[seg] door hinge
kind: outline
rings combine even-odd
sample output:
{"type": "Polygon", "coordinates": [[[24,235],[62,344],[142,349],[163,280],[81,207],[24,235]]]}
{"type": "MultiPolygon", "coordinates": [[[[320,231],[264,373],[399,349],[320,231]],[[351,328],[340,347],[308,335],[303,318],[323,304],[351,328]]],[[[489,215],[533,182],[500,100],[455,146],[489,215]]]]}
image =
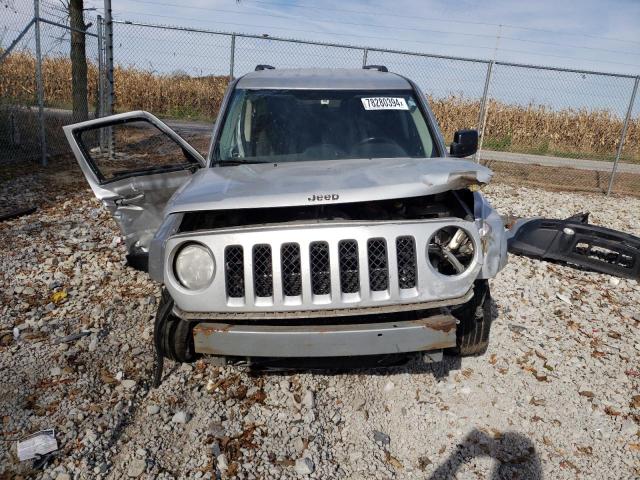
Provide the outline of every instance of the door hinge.
{"type": "Polygon", "coordinates": [[[130,205],[130,204],[143,199],[145,195],[143,194],[145,193],[141,193],[137,194],[125,197],[121,197],[114,200],[115,205],[119,206],[123,206],[130,205]]]}

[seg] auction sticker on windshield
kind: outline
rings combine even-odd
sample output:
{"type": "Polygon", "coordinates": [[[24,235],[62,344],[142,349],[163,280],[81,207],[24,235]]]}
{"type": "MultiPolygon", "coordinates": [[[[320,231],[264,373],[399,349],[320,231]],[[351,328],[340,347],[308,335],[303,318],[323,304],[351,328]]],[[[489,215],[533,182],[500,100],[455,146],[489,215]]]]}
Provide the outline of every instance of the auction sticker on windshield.
{"type": "Polygon", "coordinates": [[[371,98],[361,98],[362,103],[366,111],[367,110],[409,110],[404,98],[390,97],[373,97],[371,98]]]}

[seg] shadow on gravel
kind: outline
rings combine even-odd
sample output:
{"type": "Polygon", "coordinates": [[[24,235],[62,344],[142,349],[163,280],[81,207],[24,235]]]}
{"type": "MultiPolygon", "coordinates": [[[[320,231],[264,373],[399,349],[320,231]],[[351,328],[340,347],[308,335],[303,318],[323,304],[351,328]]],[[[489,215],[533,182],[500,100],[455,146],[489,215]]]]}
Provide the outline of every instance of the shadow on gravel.
{"type": "Polygon", "coordinates": [[[490,479],[495,480],[534,480],[543,479],[540,459],[534,445],[528,437],[516,432],[505,432],[496,438],[483,431],[474,429],[460,442],[445,462],[440,465],[427,480],[447,480],[457,478],[458,470],[465,464],[473,462],[477,457],[488,457],[495,460],[490,479]]]}
{"type": "Polygon", "coordinates": [[[17,211],[30,209],[34,207],[38,209],[53,205],[59,205],[76,194],[89,195],[86,191],[88,186],[72,155],[51,158],[47,167],[42,167],[38,162],[7,162],[0,159],[0,216],[11,214],[17,211]]]}
{"type": "Polygon", "coordinates": [[[425,363],[415,354],[394,354],[392,355],[377,355],[354,357],[306,358],[284,358],[264,359],[258,363],[253,364],[249,369],[249,374],[257,376],[269,376],[288,375],[296,373],[315,373],[325,375],[372,375],[385,376],[405,373],[416,374],[431,374],[438,380],[447,378],[451,371],[461,370],[461,358],[456,356],[444,356],[443,361],[432,363],[425,363]]]}

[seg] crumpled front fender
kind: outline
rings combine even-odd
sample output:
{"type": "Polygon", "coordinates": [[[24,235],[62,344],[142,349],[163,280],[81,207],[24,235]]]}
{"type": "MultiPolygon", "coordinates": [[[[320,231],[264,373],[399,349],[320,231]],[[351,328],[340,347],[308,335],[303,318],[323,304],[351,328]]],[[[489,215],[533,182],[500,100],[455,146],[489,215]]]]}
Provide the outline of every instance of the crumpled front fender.
{"type": "Polygon", "coordinates": [[[506,232],[503,221],[499,214],[494,210],[486,199],[478,192],[474,192],[474,214],[480,234],[484,259],[483,265],[478,278],[486,279],[495,277],[499,271],[505,267],[508,260],[506,232]]]}
{"type": "Polygon", "coordinates": [[[184,214],[180,213],[166,216],[161,226],[159,227],[149,245],[148,268],[148,272],[151,278],[157,282],[161,283],[165,283],[164,274],[164,255],[166,243],[169,237],[177,233],[183,218],[184,214]]]}

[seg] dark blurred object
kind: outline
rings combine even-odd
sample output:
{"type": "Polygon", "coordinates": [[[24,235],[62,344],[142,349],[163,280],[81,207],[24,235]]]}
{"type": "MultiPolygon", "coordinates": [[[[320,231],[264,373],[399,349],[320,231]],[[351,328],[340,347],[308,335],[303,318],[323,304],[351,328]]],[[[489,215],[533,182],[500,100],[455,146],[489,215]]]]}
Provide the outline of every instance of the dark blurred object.
{"type": "Polygon", "coordinates": [[[22,208],[0,214],[0,221],[3,221],[12,219],[17,218],[21,216],[28,215],[33,213],[38,209],[34,206],[32,207],[22,208]]]}
{"type": "Polygon", "coordinates": [[[589,212],[574,215],[564,220],[539,218],[517,220],[508,233],[508,251],[513,254],[560,262],[593,271],[631,279],[640,279],[640,238],[614,230],[589,224],[589,212]]]}

